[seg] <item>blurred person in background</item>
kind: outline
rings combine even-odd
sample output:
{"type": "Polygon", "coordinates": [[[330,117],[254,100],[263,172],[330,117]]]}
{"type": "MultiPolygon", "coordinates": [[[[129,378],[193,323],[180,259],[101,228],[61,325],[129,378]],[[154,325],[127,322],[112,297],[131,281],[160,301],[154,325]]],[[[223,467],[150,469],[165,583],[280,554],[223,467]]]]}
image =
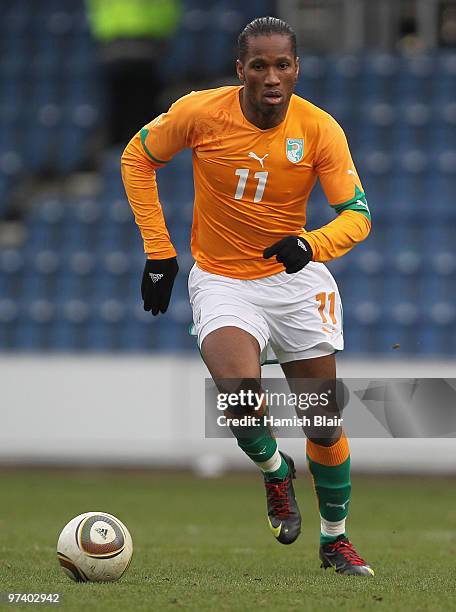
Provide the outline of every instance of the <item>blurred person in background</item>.
{"type": "MultiPolygon", "coordinates": [[[[144,308],[154,315],[167,310],[178,267],[175,250],[166,227],[156,185],[155,172],[185,147],[192,148],[195,186],[195,199],[191,246],[195,264],[189,275],[190,302],[202,357],[220,391],[231,381],[243,391],[259,390],[261,375],[261,353],[271,344],[292,391],[299,393],[304,379],[336,380],[335,353],[343,348],[341,299],[334,279],[323,263],[344,255],[370,234],[370,214],[362,184],[355,168],[343,130],[329,114],[293,93],[299,72],[295,32],[283,20],[267,17],[254,20],[240,33],[237,72],[241,85],[193,92],[177,100],[166,113],[158,116],[135,135],[122,155],[122,174],[127,195],[142,235],[147,256],[141,288],[144,308]],[[318,178],[337,218],[315,231],[305,231],[307,200],[318,178]]],[[[307,431],[307,458],[318,498],[321,523],[320,552],[322,567],[334,567],[339,574],[369,576],[374,573],[347,538],[345,526],[351,495],[349,444],[339,423],[326,429],[307,431]]],[[[265,482],[269,527],[279,543],[292,544],[301,531],[301,518],[293,488],[294,460],[280,450],[269,428],[262,424],[253,437],[235,426],[231,428],[240,448],[260,468],[265,482]]]]}
{"type": "Polygon", "coordinates": [[[98,46],[98,53],[104,88],[104,101],[107,111],[106,139],[109,146],[125,145],[137,129],[163,110],[160,106],[160,95],[165,85],[160,65],[170,40],[175,34],[181,19],[181,2],[177,0],[87,0],[89,22],[93,36],[98,46]]]}

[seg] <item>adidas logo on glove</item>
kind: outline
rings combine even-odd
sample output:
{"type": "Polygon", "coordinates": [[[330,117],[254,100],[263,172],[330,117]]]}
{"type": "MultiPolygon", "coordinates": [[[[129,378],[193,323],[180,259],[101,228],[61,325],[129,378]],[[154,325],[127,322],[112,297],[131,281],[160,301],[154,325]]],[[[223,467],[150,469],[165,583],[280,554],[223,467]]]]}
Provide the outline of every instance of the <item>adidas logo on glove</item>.
{"type": "Polygon", "coordinates": [[[149,273],[149,275],[153,283],[155,283],[162,279],[163,278],[163,274],[149,273]]]}

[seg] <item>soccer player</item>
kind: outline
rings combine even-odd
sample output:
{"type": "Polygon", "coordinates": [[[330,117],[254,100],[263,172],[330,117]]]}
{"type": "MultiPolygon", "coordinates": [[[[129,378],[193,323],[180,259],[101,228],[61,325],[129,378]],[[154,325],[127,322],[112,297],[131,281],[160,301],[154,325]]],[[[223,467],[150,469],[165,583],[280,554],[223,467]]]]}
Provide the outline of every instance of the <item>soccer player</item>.
{"type": "MultiPolygon", "coordinates": [[[[269,342],[292,389],[299,388],[301,379],[336,379],[335,352],[343,349],[341,301],[335,281],[323,263],[344,255],[370,232],[370,215],[361,181],[354,166],[343,130],[329,114],[293,93],[299,71],[295,33],[288,24],[276,18],[264,17],[250,22],[239,36],[239,55],[236,64],[240,85],[193,92],[181,98],[133,137],[122,155],[122,173],[126,191],[144,242],[146,259],[141,289],[145,309],[155,315],[166,312],[179,265],[161,210],[155,172],[185,147],[192,148],[195,194],[191,249],[196,263],[189,274],[189,294],[201,354],[219,390],[226,380],[261,381],[260,355],[269,342]],[[328,225],[313,231],[305,231],[307,200],[318,178],[336,216],[328,225]]],[[[339,574],[372,576],[374,572],[349,541],[345,525],[351,493],[349,445],[341,427],[334,427],[329,435],[307,434],[307,457],[318,500],[321,521],[320,552],[322,567],[334,567],[339,574]]],[[[253,438],[233,429],[240,447],[262,471],[266,488],[269,526],[279,543],[292,544],[300,534],[301,518],[293,490],[294,462],[278,446],[267,427],[262,427],[253,438]]]]}

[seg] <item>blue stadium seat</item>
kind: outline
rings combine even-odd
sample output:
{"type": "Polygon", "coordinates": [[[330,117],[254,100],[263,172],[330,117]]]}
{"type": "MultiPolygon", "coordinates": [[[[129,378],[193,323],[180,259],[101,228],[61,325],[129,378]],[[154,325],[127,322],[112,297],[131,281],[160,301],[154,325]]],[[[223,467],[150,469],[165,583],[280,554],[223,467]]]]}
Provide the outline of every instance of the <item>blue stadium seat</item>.
{"type": "Polygon", "coordinates": [[[366,336],[365,329],[360,326],[355,324],[345,325],[344,338],[344,353],[348,354],[352,354],[359,355],[367,352],[368,348],[366,344],[366,336]]]}
{"type": "Polygon", "coordinates": [[[95,269],[98,262],[92,252],[87,250],[77,250],[69,253],[66,269],[78,276],[85,277],[91,274],[95,269]]]}
{"type": "Polygon", "coordinates": [[[456,272],[456,255],[454,252],[442,250],[436,250],[433,254],[431,259],[433,270],[435,273],[444,277],[451,278],[456,272]]]}
{"type": "Polygon", "coordinates": [[[62,352],[86,350],[91,349],[87,339],[88,335],[87,330],[87,325],[84,324],[70,323],[61,320],[51,326],[46,339],[46,348],[53,352],[62,352]]]}
{"type": "Polygon", "coordinates": [[[0,324],[3,328],[5,333],[7,327],[11,326],[18,318],[19,314],[19,305],[17,300],[10,298],[6,298],[0,297],[0,324]]]}
{"type": "Polygon", "coordinates": [[[14,327],[14,349],[17,351],[39,351],[42,347],[42,331],[40,325],[28,320],[24,320],[14,327]]]}
{"type": "Polygon", "coordinates": [[[399,61],[397,57],[393,55],[380,53],[373,53],[365,56],[360,80],[363,84],[363,101],[368,104],[372,102],[391,104],[393,100],[394,86],[399,69],[399,61]]]}

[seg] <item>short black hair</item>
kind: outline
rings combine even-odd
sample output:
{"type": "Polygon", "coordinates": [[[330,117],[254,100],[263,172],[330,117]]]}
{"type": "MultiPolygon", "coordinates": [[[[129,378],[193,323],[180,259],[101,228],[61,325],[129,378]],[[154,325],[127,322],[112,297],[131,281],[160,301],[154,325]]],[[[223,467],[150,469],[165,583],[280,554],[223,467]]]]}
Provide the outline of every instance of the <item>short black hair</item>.
{"type": "Polygon", "coordinates": [[[266,17],[257,18],[246,25],[244,29],[240,34],[238,38],[238,52],[240,61],[244,61],[248,50],[248,38],[263,35],[282,34],[289,37],[294,57],[297,57],[297,49],[296,34],[292,27],[286,22],[280,19],[268,16],[266,17]]]}

